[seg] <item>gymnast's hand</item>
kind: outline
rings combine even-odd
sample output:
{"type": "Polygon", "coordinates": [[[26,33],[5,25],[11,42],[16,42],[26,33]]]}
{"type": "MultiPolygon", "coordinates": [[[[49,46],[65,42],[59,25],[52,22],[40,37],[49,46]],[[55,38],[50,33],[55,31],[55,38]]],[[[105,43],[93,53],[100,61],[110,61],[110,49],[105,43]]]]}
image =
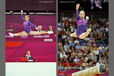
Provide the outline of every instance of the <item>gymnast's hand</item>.
{"type": "Polygon", "coordinates": [[[86,16],[86,19],[89,20],[89,18],[90,17],[86,16]]]}
{"type": "Polygon", "coordinates": [[[21,10],[21,15],[23,12],[23,10],[21,10]]]}
{"type": "Polygon", "coordinates": [[[77,5],[76,3],[76,10],[78,10],[80,6],[79,2],[77,5]]]}

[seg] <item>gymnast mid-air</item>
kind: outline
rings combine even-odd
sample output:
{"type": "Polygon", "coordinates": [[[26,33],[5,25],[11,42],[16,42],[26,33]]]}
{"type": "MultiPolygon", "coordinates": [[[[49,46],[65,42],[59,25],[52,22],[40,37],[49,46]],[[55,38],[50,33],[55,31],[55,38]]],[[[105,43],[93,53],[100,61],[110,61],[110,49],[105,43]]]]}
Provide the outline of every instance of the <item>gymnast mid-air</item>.
{"type": "Polygon", "coordinates": [[[78,24],[76,31],[73,33],[69,35],[72,37],[74,37],[82,39],[86,38],[90,33],[91,32],[91,28],[88,28],[87,30],[87,24],[89,17],[87,15],[85,19],[85,11],[83,10],[79,11],[80,6],[79,2],[76,6],[76,14],[77,26],[78,24]]]}
{"type": "Polygon", "coordinates": [[[30,22],[29,19],[29,15],[25,15],[24,17],[23,12],[23,10],[21,10],[21,15],[23,22],[24,27],[24,31],[17,33],[10,33],[9,31],[9,35],[12,37],[17,36],[24,36],[31,35],[35,35],[48,34],[52,34],[54,32],[49,30],[50,31],[40,31],[38,30],[42,28],[42,26],[38,26],[38,27],[30,22]],[[36,30],[37,31],[32,31],[30,27],[31,27],[31,26],[35,28],[36,30]]]}

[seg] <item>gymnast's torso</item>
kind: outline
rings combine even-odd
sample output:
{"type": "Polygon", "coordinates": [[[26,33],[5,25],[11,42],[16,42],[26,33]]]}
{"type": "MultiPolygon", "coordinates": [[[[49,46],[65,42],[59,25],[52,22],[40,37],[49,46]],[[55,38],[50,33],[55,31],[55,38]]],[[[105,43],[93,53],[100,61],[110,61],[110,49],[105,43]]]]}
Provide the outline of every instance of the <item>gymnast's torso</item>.
{"type": "Polygon", "coordinates": [[[31,30],[30,26],[35,27],[33,28],[38,28],[36,26],[29,21],[27,23],[25,20],[23,14],[21,14],[22,19],[23,21],[24,29],[29,35],[29,33],[31,30]]]}
{"type": "Polygon", "coordinates": [[[78,24],[76,31],[76,33],[78,37],[83,33],[86,31],[87,21],[89,20],[85,19],[84,20],[79,17],[78,12],[80,11],[76,10],[76,14],[77,26],[78,24]]]}

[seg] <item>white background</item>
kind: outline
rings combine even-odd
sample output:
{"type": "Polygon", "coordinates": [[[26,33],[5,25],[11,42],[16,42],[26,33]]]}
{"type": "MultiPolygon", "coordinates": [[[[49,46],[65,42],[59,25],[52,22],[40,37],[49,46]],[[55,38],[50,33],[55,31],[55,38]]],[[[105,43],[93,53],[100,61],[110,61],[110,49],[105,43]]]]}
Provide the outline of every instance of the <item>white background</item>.
{"type": "Polygon", "coordinates": [[[55,62],[53,63],[45,63],[47,62],[43,63],[8,63],[7,61],[6,65],[6,69],[5,67],[6,71],[6,76],[56,76],[56,63],[55,62]]]}

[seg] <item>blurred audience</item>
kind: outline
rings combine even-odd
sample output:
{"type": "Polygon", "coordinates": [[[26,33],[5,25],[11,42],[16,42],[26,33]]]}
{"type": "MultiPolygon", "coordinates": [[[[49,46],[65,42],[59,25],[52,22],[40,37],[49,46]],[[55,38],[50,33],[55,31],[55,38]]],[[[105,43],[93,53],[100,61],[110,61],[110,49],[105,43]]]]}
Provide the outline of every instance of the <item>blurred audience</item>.
{"type": "Polygon", "coordinates": [[[92,19],[90,19],[87,25],[88,27],[92,28],[92,31],[88,37],[83,40],[76,38],[72,38],[70,37],[70,33],[74,33],[72,32],[76,31],[77,23],[76,25],[76,20],[74,18],[70,17],[61,17],[59,18],[60,20],[58,24],[58,30],[57,28],[58,34],[58,66],[61,67],[75,67],[86,68],[101,64],[105,64],[107,68],[108,71],[109,57],[109,46],[108,41],[109,43],[108,39],[109,35],[109,25],[108,18],[105,18],[95,17],[92,19]]]}

